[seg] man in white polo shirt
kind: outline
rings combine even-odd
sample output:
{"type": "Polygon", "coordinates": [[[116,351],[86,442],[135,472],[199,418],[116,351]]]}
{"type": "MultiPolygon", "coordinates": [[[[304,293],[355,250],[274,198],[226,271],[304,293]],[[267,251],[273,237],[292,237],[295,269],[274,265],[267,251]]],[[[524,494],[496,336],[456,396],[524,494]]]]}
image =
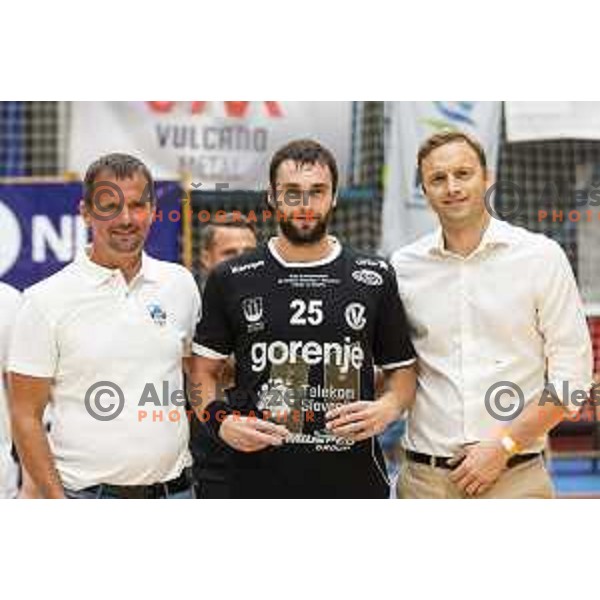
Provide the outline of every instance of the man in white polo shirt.
{"type": "Polygon", "coordinates": [[[7,285],[0,282],[0,499],[13,498],[17,491],[17,467],[12,457],[12,448],[11,431],[4,383],[4,375],[11,328],[20,303],[20,295],[18,291],[7,285]]]}
{"type": "Polygon", "coordinates": [[[193,277],[183,266],[155,260],[142,251],[153,220],[156,203],[153,180],[146,166],[134,156],[112,153],[94,162],[86,172],[81,212],[92,233],[92,245],[61,271],[28,289],[13,332],[9,365],[15,440],[21,459],[44,498],[166,498],[192,497],[188,471],[191,462],[188,450],[189,427],[185,412],[181,363],[188,352],[201,303],[193,277]],[[52,427],[47,437],[42,422],[43,409],[52,401],[52,427]]]}

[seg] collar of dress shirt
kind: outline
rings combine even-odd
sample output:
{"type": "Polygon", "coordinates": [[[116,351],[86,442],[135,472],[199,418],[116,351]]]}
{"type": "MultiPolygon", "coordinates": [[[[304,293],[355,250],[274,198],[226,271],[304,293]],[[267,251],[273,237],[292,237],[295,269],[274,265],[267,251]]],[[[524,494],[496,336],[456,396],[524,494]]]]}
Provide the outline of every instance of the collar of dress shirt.
{"type": "MultiPolygon", "coordinates": [[[[465,260],[473,257],[486,248],[508,245],[513,241],[512,226],[508,223],[490,216],[490,220],[479,245],[470,255],[464,258],[465,260]]],[[[432,244],[429,250],[431,254],[443,257],[462,257],[446,249],[442,228],[439,227],[432,238],[432,244]]]]}
{"type": "MultiPolygon", "coordinates": [[[[81,271],[92,280],[95,284],[99,286],[105,283],[115,276],[120,273],[120,269],[112,269],[98,264],[90,259],[91,246],[87,246],[78,253],[75,262],[81,271]]],[[[158,281],[159,275],[154,264],[154,260],[144,252],[142,254],[142,262],[140,270],[128,285],[131,285],[140,278],[149,281],[158,281]]]]}

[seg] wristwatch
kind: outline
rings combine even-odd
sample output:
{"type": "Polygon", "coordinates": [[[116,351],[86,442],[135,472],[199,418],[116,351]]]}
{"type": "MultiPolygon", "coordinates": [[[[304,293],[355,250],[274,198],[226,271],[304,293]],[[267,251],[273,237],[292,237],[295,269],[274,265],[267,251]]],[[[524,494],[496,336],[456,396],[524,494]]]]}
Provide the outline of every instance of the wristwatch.
{"type": "Polygon", "coordinates": [[[507,453],[509,457],[511,457],[519,452],[519,447],[517,443],[510,435],[506,434],[499,440],[504,449],[507,453]]]}

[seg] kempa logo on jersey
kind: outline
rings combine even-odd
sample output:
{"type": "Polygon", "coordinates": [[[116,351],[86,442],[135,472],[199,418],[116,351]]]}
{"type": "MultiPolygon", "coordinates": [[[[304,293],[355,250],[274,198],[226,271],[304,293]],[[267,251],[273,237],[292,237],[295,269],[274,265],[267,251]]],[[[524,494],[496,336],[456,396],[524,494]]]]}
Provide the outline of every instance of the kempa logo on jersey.
{"type": "Polygon", "coordinates": [[[344,337],[344,344],[333,342],[320,343],[315,341],[292,341],[288,342],[280,341],[274,341],[270,343],[262,342],[256,342],[251,347],[251,364],[253,372],[263,372],[268,365],[296,364],[300,361],[308,365],[315,365],[319,364],[334,365],[340,368],[340,373],[347,373],[350,367],[356,370],[361,370],[365,357],[362,347],[357,342],[351,342],[350,337],[344,337]]]}
{"type": "Polygon", "coordinates": [[[359,282],[369,286],[381,286],[383,283],[383,277],[378,273],[374,271],[367,269],[363,269],[356,271],[352,271],[352,278],[359,282]]]}
{"type": "Polygon", "coordinates": [[[260,260],[254,262],[243,265],[237,266],[231,266],[231,274],[235,274],[243,272],[250,270],[255,270],[265,265],[265,260],[260,260]]]}
{"type": "Polygon", "coordinates": [[[351,303],[346,307],[345,312],[345,318],[347,323],[353,330],[358,331],[362,330],[366,324],[366,318],[365,316],[366,310],[365,306],[359,303],[351,303]]]}

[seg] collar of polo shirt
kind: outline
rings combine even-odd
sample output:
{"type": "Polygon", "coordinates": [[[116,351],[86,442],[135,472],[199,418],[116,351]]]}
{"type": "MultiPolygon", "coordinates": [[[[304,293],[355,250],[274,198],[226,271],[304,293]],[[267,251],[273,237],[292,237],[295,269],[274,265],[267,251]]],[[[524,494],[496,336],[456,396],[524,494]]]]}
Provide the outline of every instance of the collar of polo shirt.
{"type": "MultiPolygon", "coordinates": [[[[87,246],[79,252],[75,260],[78,267],[98,285],[102,285],[121,272],[119,269],[112,269],[98,264],[90,259],[91,246],[87,246]]],[[[159,281],[159,274],[151,258],[143,251],[140,271],[136,275],[129,284],[130,286],[141,277],[148,281],[159,281]]]]}
{"type": "MultiPolygon", "coordinates": [[[[503,221],[491,217],[488,226],[485,231],[478,247],[466,258],[470,258],[476,255],[486,248],[491,247],[510,245],[513,240],[511,228],[503,221]]],[[[443,231],[440,226],[436,231],[432,239],[432,244],[429,250],[431,254],[439,256],[450,256],[454,257],[459,256],[454,253],[449,251],[445,247],[445,243],[443,235],[443,231]]]]}

